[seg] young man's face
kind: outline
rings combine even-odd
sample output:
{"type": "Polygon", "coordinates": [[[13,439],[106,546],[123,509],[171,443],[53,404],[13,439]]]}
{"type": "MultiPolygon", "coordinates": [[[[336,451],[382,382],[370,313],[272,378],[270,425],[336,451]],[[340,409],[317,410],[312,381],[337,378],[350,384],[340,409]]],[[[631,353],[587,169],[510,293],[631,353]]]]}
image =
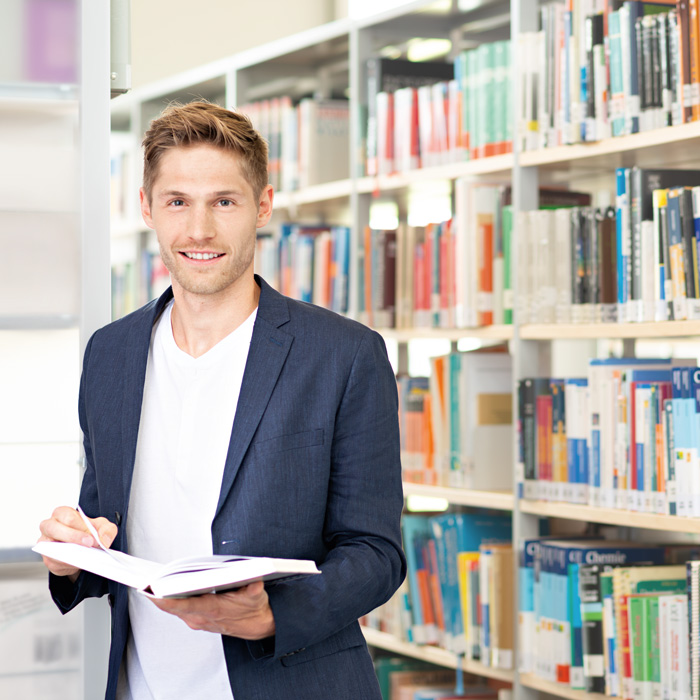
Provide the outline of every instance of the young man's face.
{"type": "Polygon", "coordinates": [[[272,211],[272,188],[268,185],[257,199],[251,186],[243,176],[236,155],[209,145],[171,148],[161,158],[149,201],[141,190],[141,208],[145,222],[156,231],[163,260],[172,277],[173,286],[195,295],[215,295],[252,281],[252,272],[256,230],[269,222],[272,211]]]}

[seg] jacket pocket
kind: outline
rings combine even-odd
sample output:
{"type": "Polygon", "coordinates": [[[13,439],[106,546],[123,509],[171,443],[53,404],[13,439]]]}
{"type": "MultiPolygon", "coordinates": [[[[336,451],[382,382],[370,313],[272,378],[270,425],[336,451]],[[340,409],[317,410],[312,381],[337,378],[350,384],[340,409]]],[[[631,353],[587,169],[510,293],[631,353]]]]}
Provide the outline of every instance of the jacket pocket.
{"type": "Polygon", "coordinates": [[[293,666],[315,660],[353,648],[361,646],[365,644],[364,637],[358,626],[353,625],[323,641],[306,648],[281,656],[280,661],[283,666],[293,666]]]}
{"type": "Polygon", "coordinates": [[[324,441],[324,429],[317,429],[301,432],[281,435],[270,438],[254,443],[254,448],[258,454],[266,454],[315,446],[323,445],[324,441]]]}

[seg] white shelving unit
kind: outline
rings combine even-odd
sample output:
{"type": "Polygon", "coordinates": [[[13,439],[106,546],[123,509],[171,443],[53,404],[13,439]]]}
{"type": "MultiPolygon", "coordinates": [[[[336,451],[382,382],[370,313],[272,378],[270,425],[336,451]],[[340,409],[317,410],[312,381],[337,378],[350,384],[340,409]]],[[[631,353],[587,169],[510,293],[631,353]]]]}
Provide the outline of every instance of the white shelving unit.
{"type": "MultiPolygon", "coordinates": [[[[81,355],[90,334],[109,320],[109,2],[75,2],[75,35],[78,65],[76,81],[69,84],[32,82],[6,72],[12,67],[4,64],[0,92],[0,227],[5,245],[0,270],[0,346],[5,368],[0,384],[0,503],[8,525],[0,530],[0,589],[6,614],[0,638],[0,697],[95,698],[105,693],[109,625],[106,601],[94,601],[63,618],[48,597],[46,568],[30,549],[38,537],[38,525],[57,505],[77,503],[81,472],[81,437],[76,410],[81,355]],[[51,637],[55,653],[41,655],[39,647],[51,637]],[[12,620],[13,603],[19,616],[12,620]]],[[[24,2],[13,2],[4,29],[17,43],[3,41],[7,60],[32,28],[22,23],[24,2]]]]}
{"type": "MultiPolygon", "coordinates": [[[[491,40],[537,29],[538,5],[534,0],[471,3],[471,11],[459,12],[453,3],[437,3],[423,0],[359,21],[343,20],[247,51],[136,91],[112,102],[113,129],[129,132],[137,144],[149,121],[173,98],[185,101],[201,95],[229,107],[282,94],[327,94],[332,87],[347,89],[351,111],[351,139],[350,170],[346,178],[293,192],[275,193],[275,208],[283,218],[350,225],[352,250],[358,251],[360,232],[368,222],[370,206],[377,194],[404,202],[409,191],[435,181],[451,181],[462,177],[512,183],[514,211],[535,209],[539,184],[570,183],[573,189],[597,183],[613,192],[614,169],[622,165],[649,165],[661,163],[666,167],[694,167],[700,139],[700,122],[596,142],[522,153],[516,148],[514,153],[385,176],[366,177],[361,174],[358,154],[362,110],[365,100],[364,62],[389,43],[399,43],[413,36],[451,37],[455,55],[462,39],[491,40]],[[474,34],[491,17],[487,34],[474,34]],[[510,24],[498,23],[499,13],[509,19],[510,24]]],[[[387,340],[395,341],[403,348],[414,339],[446,340],[453,344],[466,337],[487,343],[509,342],[516,378],[549,374],[560,341],[580,344],[582,359],[595,341],[620,339],[629,347],[635,339],[660,340],[700,338],[700,321],[657,323],[577,325],[515,325],[465,329],[379,329],[387,340]]],[[[537,535],[538,519],[545,517],[678,533],[700,533],[699,520],[544,502],[517,501],[511,491],[504,493],[480,492],[404,483],[405,494],[446,499],[453,506],[485,508],[513,512],[514,542],[537,535]]],[[[464,669],[478,675],[512,682],[516,700],[531,700],[538,693],[576,700],[591,696],[532,676],[467,662],[464,669]]],[[[445,650],[409,644],[368,628],[364,632],[370,645],[450,668],[457,668],[457,658],[445,650]]],[[[144,228],[137,219],[135,191],[123,219],[113,223],[112,233],[127,242],[144,228]]],[[[357,256],[353,254],[350,273],[352,301],[358,298],[357,256]]],[[[140,154],[136,151],[132,160],[131,182],[139,183],[140,154]]],[[[519,103],[519,81],[514,77],[514,104],[519,103]]]]}

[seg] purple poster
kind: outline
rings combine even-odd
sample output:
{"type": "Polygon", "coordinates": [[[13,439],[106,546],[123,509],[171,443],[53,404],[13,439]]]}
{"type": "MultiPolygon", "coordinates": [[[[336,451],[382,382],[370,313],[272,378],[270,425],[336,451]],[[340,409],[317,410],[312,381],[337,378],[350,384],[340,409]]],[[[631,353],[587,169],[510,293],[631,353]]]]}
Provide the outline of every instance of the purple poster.
{"type": "Polygon", "coordinates": [[[29,81],[57,83],[75,83],[78,79],[77,69],[79,48],[78,41],[77,0],[26,0],[25,13],[24,41],[25,53],[25,78],[29,81]]]}

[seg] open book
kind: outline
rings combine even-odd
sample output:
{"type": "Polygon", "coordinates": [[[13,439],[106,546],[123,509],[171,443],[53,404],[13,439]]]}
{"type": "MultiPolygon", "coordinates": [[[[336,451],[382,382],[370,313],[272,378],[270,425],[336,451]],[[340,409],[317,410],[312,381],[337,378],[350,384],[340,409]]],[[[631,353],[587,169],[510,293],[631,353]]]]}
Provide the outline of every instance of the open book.
{"type": "Polygon", "coordinates": [[[266,581],[289,576],[320,573],[314,562],[307,560],[215,555],[182,559],[165,564],[161,564],[116,551],[60,542],[39,542],[32,548],[35,552],[129,586],[158,598],[184,597],[238,588],[259,580],[266,581]]]}

